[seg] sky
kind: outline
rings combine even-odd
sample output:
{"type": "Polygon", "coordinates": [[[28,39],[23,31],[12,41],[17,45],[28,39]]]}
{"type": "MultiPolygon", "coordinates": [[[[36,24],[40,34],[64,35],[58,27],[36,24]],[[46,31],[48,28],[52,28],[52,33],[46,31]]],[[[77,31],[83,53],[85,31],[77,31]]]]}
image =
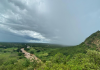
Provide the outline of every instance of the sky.
{"type": "Polygon", "coordinates": [[[84,41],[85,39],[93,33],[99,30],[100,30],[100,0],[1,0],[0,3],[0,42],[19,42],[44,43],[50,43],[68,45],[77,45],[84,41]]]}

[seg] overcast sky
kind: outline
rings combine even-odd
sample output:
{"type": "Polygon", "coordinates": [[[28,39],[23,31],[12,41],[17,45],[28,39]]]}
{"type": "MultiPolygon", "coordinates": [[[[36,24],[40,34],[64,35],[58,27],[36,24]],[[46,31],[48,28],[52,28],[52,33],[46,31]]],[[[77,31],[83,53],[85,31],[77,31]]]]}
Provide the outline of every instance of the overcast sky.
{"type": "Polygon", "coordinates": [[[68,45],[77,45],[84,41],[90,35],[98,30],[100,30],[100,0],[0,0],[0,42],[27,42],[48,43],[52,43],[68,45]]]}

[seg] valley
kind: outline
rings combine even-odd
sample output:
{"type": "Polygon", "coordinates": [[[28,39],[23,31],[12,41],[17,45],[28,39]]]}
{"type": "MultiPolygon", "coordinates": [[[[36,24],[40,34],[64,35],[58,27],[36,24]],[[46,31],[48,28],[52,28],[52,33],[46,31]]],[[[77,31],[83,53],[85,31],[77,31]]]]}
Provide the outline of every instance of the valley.
{"type": "Polygon", "coordinates": [[[36,43],[5,43],[1,42],[0,45],[0,70],[99,70],[100,68],[100,51],[99,47],[100,43],[99,44],[100,38],[100,31],[98,31],[94,33],[85,40],[85,41],[78,45],[74,46],[66,46],[54,44],[36,43]]]}

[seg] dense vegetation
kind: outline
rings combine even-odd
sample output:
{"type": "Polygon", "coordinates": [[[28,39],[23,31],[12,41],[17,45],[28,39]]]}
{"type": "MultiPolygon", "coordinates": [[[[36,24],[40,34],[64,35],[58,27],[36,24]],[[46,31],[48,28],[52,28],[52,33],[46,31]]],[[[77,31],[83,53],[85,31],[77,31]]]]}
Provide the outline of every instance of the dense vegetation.
{"type": "Polygon", "coordinates": [[[30,43],[0,43],[0,70],[35,70],[33,69],[40,70],[100,70],[100,51],[99,53],[100,49],[99,47],[100,41],[100,31],[98,31],[94,33],[90,36],[83,42],[79,45],[75,46],[67,46],[51,44],[42,44],[40,43],[41,44],[34,43],[36,44],[30,43]],[[33,59],[33,62],[30,62],[30,60],[26,59],[20,49],[23,48],[28,52],[32,54],[34,54],[40,59],[41,59],[42,62],[37,62],[37,61],[33,59]],[[28,47],[30,48],[27,48],[28,47]]]}

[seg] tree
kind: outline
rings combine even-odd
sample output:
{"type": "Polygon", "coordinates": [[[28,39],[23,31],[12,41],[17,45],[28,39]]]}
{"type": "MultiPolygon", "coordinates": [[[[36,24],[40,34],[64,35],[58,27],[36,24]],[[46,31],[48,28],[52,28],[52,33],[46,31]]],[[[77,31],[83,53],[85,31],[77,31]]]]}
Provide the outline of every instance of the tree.
{"type": "Polygon", "coordinates": [[[18,55],[19,56],[23,56],[23,53],[19,52],[18,55]]]}
{"type": "Polygon", "coordinates": [[[23,66],[28,67],[30,64],[30,60],[26,59],[25,60],[23,64],[23,66]]]}
{"type": "Polygon", "coordinates": [[[34,54],[34,51],[30,51],[31,54],[34,54]]]}

